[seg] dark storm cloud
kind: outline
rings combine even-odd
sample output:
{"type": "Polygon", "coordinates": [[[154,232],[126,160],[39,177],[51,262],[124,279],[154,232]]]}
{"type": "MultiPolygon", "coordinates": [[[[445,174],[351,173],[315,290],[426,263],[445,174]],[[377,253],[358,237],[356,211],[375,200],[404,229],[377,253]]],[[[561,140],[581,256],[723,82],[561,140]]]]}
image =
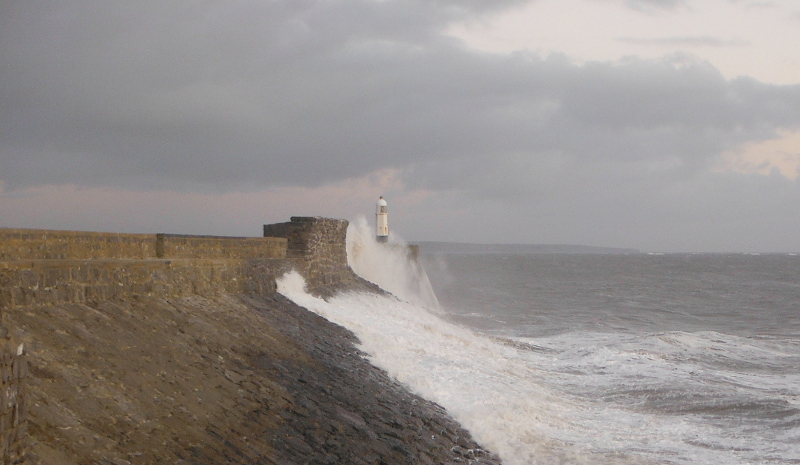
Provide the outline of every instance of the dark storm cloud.
{"type": "MultiPolygon", "coordinates": [[[[714,69],[702,63],[693,62],[673,63],[632,60],[620,65],[593,63],[578,67],[559,59],[541,60],[532,58],[519,63],[525,70],[510,75],[528,75],[528,80],[507,87],[514,89],[505,99],[494,99],[494,112],[482,124],[497,125],[473,138],[468,135],[469,147],[462,147],[457,158],[458,174],[452,181],[456,185],[467,175],[466,170],[474,167],[475,175],[486,179],[485,167],[493,156],[507,158],[518,164],[533,166],[530,171],[541,172],[538,159],[547,159],[557,152],[559,159],[601,163],[620,169],[618,163],[678,166],[684,171],[706,169],[723,152],[745,141],[774,137],[777,128],[795,128],[799,125],[800,86],[786,87],[765,85],[749,79],[727,81],[714,69]],[[472,156],[477,157],[474,163],[464,162],[472,156]]],[[[502,182],[498,179],[496,185],[509,189],[526,185],[502,182]]],[[[431,176],[438,184],[449,178],[442,172],[431,176]]],[[[517,166],[497,173],[512,172],[519,176],[523,167],[517,166]]]]}
{"type": "Polygon", "coordinates": [[[81,2],[59,3],[18,2],[4,5],[0,31],[2,152],[2,180],[12,187],[42,183],[117,184],[147,187],[204,184],[223,188],[241,184],[318,183],[375,169],[401,153],[413,123],[406,118],[428,113],[416,99],[436,91],[451,70],[435,61],[454,62],[454,45],[438,35],[450,20],[509,5],[514,1],[488,2],[435,1],[403,2],[352,1],[330,2],[292,0],[260,2],[198,2],[189,4],[81,2]]]}
{"type": "MultiPolygon", "coordinates": [[[[475,176],[488,191],[528,189],[520,174],[551,162],[552,155],[616,168],[621,162],[680,164],[685,171],[705,167],[713,157],[743,141],[769,138],[779,129],[800,125],[800,87],[769,86],[745,79],[727,81],[712,67],[680,57],[663,61],[630,61],[620,64],[589,63],[580,67],[561,57],[503,56],[472,52],[441,32],[452,21],[522,2],[445,1],[289,0],[191,3],[15,2],[3,6],[0,27],[0,178],[8,189],[50,183],[221,191],[283,185],[318,185],[392,166],[420,173],[408,182],[426,188],[468,187],[475,176]],[[503,166],[517,174],[518,183],[506,182],[503,166]],[[500,159],[494,174],[487,176],[486,163],[500,159]]],[[[628,2],[665,8],[678,5],[675,1],[628,2]]]]}

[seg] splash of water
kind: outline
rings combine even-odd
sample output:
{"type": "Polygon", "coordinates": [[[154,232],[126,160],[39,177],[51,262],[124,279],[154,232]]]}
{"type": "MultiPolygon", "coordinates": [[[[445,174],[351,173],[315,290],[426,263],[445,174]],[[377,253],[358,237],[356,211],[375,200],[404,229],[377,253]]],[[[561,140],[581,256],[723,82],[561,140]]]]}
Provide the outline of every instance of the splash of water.
{"type": "Polygon", "coordinates": [[[347,241],[348,263],[355,273],[367,280],[374,283],[403,300],[435,310],[440,309],[439,304],[428,277],[422,265],[416,258],[411,256],[408,244],[396,235],[392,236],[390,243],[380,243],[376,241],[374,231],[368,224],[365,218],[361,217],[350,223],[347,233],[347,241]]]}
{"type": "MultiPolygon", "coordinates": [[[[609,465],[790,463],[798,462],[798,424],[796,339],[736,337],[717,332],[570,331],[533,338],[512,338],[491,337],[454,324],[424,306],[412,303],[410,299],[355,292],[339,294],[325,301],[303,291],[303,278],[294,272],[278,280],[278,291],[293,301],[356,333],[368,359],[414,392],[441,405],[469,431],[477,441],[499,455],[507,465],[609,465]]],[[[384,251],[371,246],[372,232],[361,222],[362,247],[371,247],[351,264],[377,263],[379,272],[387,258],[374,260],[384,251]]],[[[397,274],[389,273],[382,287],[399,286],[410,275],[399,270],[397,274]]],[[[359,267],[362,274],[369,276],[370,267],[359,267]]],[[[484,299],[485,305],[493,305],[493,299],[484,299]]],[[[527,309],[532,313],[540,310],[534,306],[527,309]]]]}
{"type": "Polygon", "coordinates": [[[641,464],[637,461],[611,460],[607,457],[587,454],[580,445],[570,444],[555,438],[552,430],[571,430],[587,419],[575,413],[576,408],[557,398],[538,382],[541,374],[524,359],[526,355],[507,345],[446,322],[423,307],[406,301],[373,294],[355,293],[340,294],[327,301],[308,294],[302,276],[292,271],[277,281],[279,292],[297,304],[353,331],[360,340],[359,346],[370,362],[384,370],[415,393],[444,406],[451,415],[472,433],[477,441],[499,455],[504,463],[511,465],[542,465],[571,464],[580,465],[641,464]]]}
{"type": "Polygon", "coordinates": [[[542,373],[526,359],[535,354],[517,350],[507,343],[479,335],[467,329],[444,321],[437,315],[441,310],[422,264],[410,256],[407,245],[395,235],[389,244],[378,243],[364,218],[350,224],[347,236],[348,262],[356,273],[395,295],[398,299],[373,294],[353,293],[340,294],[326,301],[307,293],[304,279],[296,272],[287,273],[277,281],[278,291],[299,305],[351,330],[359,337],[361,347],[369,360],[416,393],[445,407],[479,442],[500,455],[504,463],[512,465],[591,464],[641,464],[640,460],[588,453],[577,441],[563,441],[558,432],[578,430],[587,418],[575,412],[582,409],[553,395],[548,388],[537,381],[542,373]]]}

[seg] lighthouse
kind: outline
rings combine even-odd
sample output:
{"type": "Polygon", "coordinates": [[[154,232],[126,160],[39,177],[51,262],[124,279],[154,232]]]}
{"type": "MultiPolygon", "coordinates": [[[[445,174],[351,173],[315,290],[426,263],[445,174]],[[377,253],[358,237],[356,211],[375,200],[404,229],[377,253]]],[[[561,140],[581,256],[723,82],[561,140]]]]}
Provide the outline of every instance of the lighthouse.
{"type": "Polygon", "coordinates": [[[381,196],[376,206],[376,238],[378,242],[385,243],[388,241],[389,230],[388,227],[388,209],[386,200],[381,196]]]}

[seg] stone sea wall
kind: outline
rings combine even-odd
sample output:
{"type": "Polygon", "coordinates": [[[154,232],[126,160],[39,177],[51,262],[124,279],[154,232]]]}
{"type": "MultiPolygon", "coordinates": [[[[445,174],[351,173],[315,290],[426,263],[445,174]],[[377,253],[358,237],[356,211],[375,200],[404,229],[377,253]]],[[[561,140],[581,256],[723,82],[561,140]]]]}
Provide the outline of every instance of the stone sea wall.
{"type": "Polygon", "coordinates": [[[0,261],[33,260],[87,259],[110,259],[114,258],[141,259],[156,257],[156,235],[125,234],[90,232],[0,228],[0,261]]]}
{"type": "Polygon", "coordinates": [[[265,226],[263,238],[228,238],[208,236],[138,235],[0,229],[0,465],[169,464],[219,465],[348,463],[356,465],[441,464],[499,465],[499,459],[481,447],[439,406],[414,395],[364,358],[354,334],[276,294],[276,278],[293,268],[304,276],[311,292],[324,297],[343,290],[383,291],[356,276],[346,263],[346,221],[295,216],[290,222],[265,226]]]}
{"type": "Polygon", "coordinates": [[[7,464],[19,464],[26,463],[26,450],[27,416],[26,411],[25,380],[28,374],[27,363],[23,344],[11,348],[7,342],[0,357],[0,463],[7,464]]]}
{"type": "Polygon", "coordinates": [[[0,370],[3,374],[0,389],[0,464],[25,464],[25,377],[27,372],[24,350],[9,336],[15,330],[4,326],[5,314],[13,308],[67,304],[97,304],[101,302],[159,298],[182,298],[194,295],[212,297],[228,294],[265,295],[276,292],[276,278],[294,268],[305,277],[310,288],[326,286],[356,278],[347,264],[345,240],[348,221],[313,217],[293,217],[290,222],[269,230],[283,231],[282,237],[259,237],[247,238],[158,234],[128,234],[0,228],[0,332],[5,340],[6,351],[0,350],[0,370]]]}
{"type": "Polygon", "coordinates": [[[154,258],[230,259],[277,258],[285,258],[287,247],[286,238],[270,237],[231,237],[164,234],[127,234],[91,232],[20,229],[0,228],[0,261],[37,260],[74,260],[123,259],[140,260],[154,258]]]}
{"type": "Polygon", "coordinates": [[[285,238],[271,237],[241,237],[197,236],[162,234],[156,234],[156,258],[212,259],[267,259],[286,258],[287,242],[285,238]]]}
{"type": "Polygon", "coordinates": [[[324,285],[328,285],[344,281],[350,278],[352,272],[347,265],[346,233],[348,224],[347,220],[340,220],[318,221],[314,218],[303,218],[293,217],[287,231],[288,248],[287,257],[301,261],[303,267],[302,272],[308,281],[324,285]]]}
{"type": "Polygon", "coordinates": [[[0,228],[0,308],[26,305],[49,305],[61,303],[90,303],[119,298],[187,296],[191,295],[214,296],[224,293],[269,293],[275,291],[275,278],[293,268],[304,276],[312,288],[354,279],[354,274],[347,264],[345,239],[348,221],[315,217],[293,217],[291,222],[282,224],[283,237],[231,237],[158,234],[151,235],[17,229],[0,228]]]}
{"type": "Polygon", "coordinates": [[[65,303],[96,303],[113,299],[183,297],[194,295],[210,297],[226,293],[233,294],[245,293],[254,294],[275,292],[275,279],[293,267],[294,260],[194,259],[110,260],[99,259],[95,260],[37,260],[0,262],[0,308],[36,305],[53,305],[65,303]]]}

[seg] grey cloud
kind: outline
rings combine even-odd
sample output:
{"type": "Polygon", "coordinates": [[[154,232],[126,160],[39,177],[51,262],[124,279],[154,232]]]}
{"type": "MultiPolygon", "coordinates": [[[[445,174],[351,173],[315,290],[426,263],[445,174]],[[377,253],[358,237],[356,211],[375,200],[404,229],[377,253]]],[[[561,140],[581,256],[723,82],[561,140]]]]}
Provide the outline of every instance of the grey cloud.
{"type": "Polygon", "coordinates": [[[625,3],[629,8],[644,12],[653,11],[653,9],[665,9],[670,10],[686,4],[685,0],[625,0],[625,3]]]}
{"type": "MultiPolygon", "coordinates": [[[[59,182],[177,186],[207,183],[215,187],[327,181],[375,168],[410,149],[391,145],[408,143],[387,124],[396,123],[404,131],[426,130],[406,118],[425,111],[424,95],[445,84],[447,65],[428,70],[435,60],[453,61],[454,44],[441,37],[438,31],[452,19],[487,9],[486,2],[349,2],[291,1],[226,3],[208,2],[186,6],[151,4],[122,5],[103,2],[75,2],[40,9],[23,2],[11,5],[2,25],[3,95],[2,99],[3,179],[11,186],[59,182]],[[428,72],[439,73],[435,77],[416,74],[428,72]],[[423,81],[434,77],[433,87],[423,81]]],[[[491,2],[497,9],[517,2],[491,2]]]]}
{"type": "Polygon", "coordinates": [[[775,8],[779,6],[773,1],[762,1],[740,0],[728,0],[732,3],[741,4],[747,8],[775,8]]]}
{"type": "MultiPolygon", "coordinates": [[[[488,181],[477,174],[472,181],[483,182],[474,189],[460,191],[457,204],[452,207],[470,212],[448,221],[444,230],[434,221],[413,218],[408,222],[421,224],[418,237],[468,242],[545,243],[569,243],[640,248],[644,251],[676,252],[795,251],[800,246],[792,232],[800,226],[800,185],[781,176],[745,176],[735,173],[718,173],[683,169],[677,160],[662,160],[658,163],[614,163],[588,162],[545,154],[525,166],[518,160],[511,163],[518,171],[501,172],[507,186],[488,181]]],[[[485,169],[486,176],[493,176],[495,169],[485,169]]]]}
{"type": "Polygon", "coordinates": [[[491,1],[479,0],[421,0],[421,1],[448,8],[461,14],[470,14],[491,12],[500,11],[515,6],[530,3],[537,0],[495,0],[491,1]]]}
{"type": "Polygon", "coordinates": [[[621,42],[637,45],[648,45],[667,46],[671,47],[676,46],[701,47],[741,47],[750,45],[749,42],[739,39],[730,39],[726,40],[710,36],[684,36],[682,37],[642,38],[638,38],[624,37],[617,39],[621,42]]]}
{"type": "MultiPolygon", "coordinates": [[[[779,130],[800,128],[800,86],[773,86],[745,78],[727,81],[714,67],[681,54],[657,61],[631,59],[621,63],[574,64],[566,57],[522,53],[506,56],[474,52],[441,33],[451,21],[524,2],[398,1],[348,0],[344,1],[290,0],[261,2],[119,3],[81,1],[53,3],[6,2],[0,16],[0,178],[6,189],[49,184],[222,192],[285,185],[315,186],[363,175],[388,166],[400,169],[409,188],[461,193],[477,205],[505,205],[495,212],[522,209],[533,217],[580,210],[583,218],[563,221],[575,230],[603,212],[615,217],[604,236],[608,240],[618,231],[612,225],[678,212],[694,196],[711,196],[704,185],[716,185],[726,194],[742,191],[741,176],[707,177],[719,154],[745,142],[773,138],[779,130]]],[[[782,206],[793,190],[773,178],[762,190],[779,192],[782,206]]],[[[650,2],[637,4],[671,9],[681,1],[650,2]]],[[[568,227],[551,227],[548,235],[567,234],[568,227]]],[[[695,217],[678,218],[687,231],[695,217]]],[[[754,194],[765,203],[768,195],[759,191],[754,194]]]]}
{"type": "MultiPolygon", "coordinates": [[[[105,20],[97,29],[74,23],[88,12],[80,11],[47,32],[53,40],[19,34],[28,41],[9,51],[8,90],[3,100],[7,172],[20,172],[7,182],[135,183],[228,186],[324,182],[363,173],[388,164],[402,165],[425,159],[489,155],[498,153],[565,148],[599,155],[630,156],[648,141],[646,151],[659,150],[659,135],[676,150],[696,136],[694,128],[743,125],[742,137],[753,137],[749,120],[762,114],[735,102],[751,93],[770,93],[725,82],[714,69],[697,63],[686,65],[633,61],[620,67],[596,63],[578,68],[564,59],[520,55],[511,58],[473,54],[437,34],[428,17],[402,29],[390,20],[398,7],[389,3],[349,2],[346,8],[329,11],[324,3],[302,2],[281,4],[273,2],[269,11],[263,4],[253,4],[254,10],[209,10],[182,26],[176,18],[135,17],[130,11],[94,12],[105,20]],[[39,152],[64,161],[55,169],[41,168],[39,152]],[[20,47],[30,50],[16,57],[20,47]]],[[[704,153],[710,148],[701,141],[687,148],[704,153]]],[[[793,91],[783,91],[791,104],[793,91]]]]}

